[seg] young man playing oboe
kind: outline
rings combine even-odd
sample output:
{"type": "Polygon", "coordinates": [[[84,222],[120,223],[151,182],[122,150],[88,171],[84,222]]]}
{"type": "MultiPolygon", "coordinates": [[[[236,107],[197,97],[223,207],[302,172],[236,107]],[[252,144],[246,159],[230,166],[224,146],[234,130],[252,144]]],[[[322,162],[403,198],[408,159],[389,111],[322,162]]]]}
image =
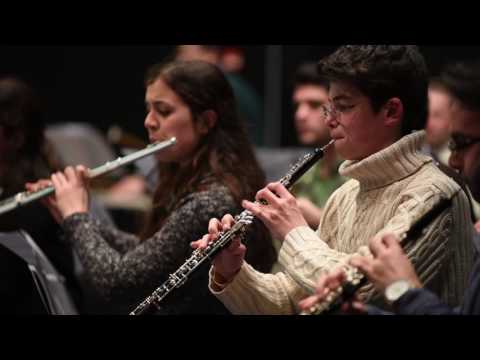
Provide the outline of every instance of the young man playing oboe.
{"type": "MultiPolygon", "coordinates": [[[[437,296],[428,290],[428,286],[416,272],[410,261],[401,248],[397,238],[394,234],[387,234],[382,237],[373,238],[369,245],[373,257],[356,257],[351,259],[351,264],[366,274],[379,293],[382,293],[391,304],[394,311],[399,314],[415,315],[436,314],[450,315],[455,314],[480,314],[480,263],[478,256],[470,276],[469,285],[464,295],[462,305],[456,308],[451,308],[437,296]]],[[[449,146],[452,151],[449,161],[450,165],[464,175],[475,199],[480,200],[480,61],[471,63],[460,63],[449,66],[443,73],[440,79],[441,86],[453,97],[451,126],[452,138],[449,146]]],[[[327,294],[342,282],[345,276],[342,271],[336,271],[331,274],[320,279],[317,290],[317,294],[303,301],[301,305],[306,309],[323,300],[327,294]]],[[[367,309],[359,302],[354,300],[343,305],[345,310],[353,310],[363,311],[367,309]]],[[[480,237],[477,233],[474,242],[475,251],[480,254],[480,237]]],[[[379,313],[374,307],[368,307],[369,312],[373,314],[379,313]]],[[[467,230],[473,231],[472,223],[468,223],[467,230]]]]}
{"type": "MultiPolygon", "coordinates": [[[[368,240],[388,232],[401,236],[424,214],[445,198],[452,199],[452,205],[437,218],[432,229],[408,245],[406,251],[424,284],[449,304],[456,304],[461,300],[472,264],[471,233],[466,227],[469,216],[468,200],[457,184],[438,169],[429,157],[421,153],[424,136],[424,127],[427,115],[427,70],[423,57],[415,46],[343,46],[319,63],[319,72],[330,80],[330,106],[325,107],[325,120],[335,141],[335,149],[342,158],[347,159],[340,168],[341,175],[351,178],[331,196],[325,207],[316,232],[309,228],[299,209],[296,199],[279,183],[270,184],[258,192],[256,198],[266,200],[267,205],[245,201],[242,206],[250,211],[268,227],[272,235],[284,241],[278,257],[285,270],[274,275],[259,273],[243,260],[247,248],[236,239],[214,259],[210,275],[210,289],[234,314],[292,314],[297,312],[297,302],[313,291],[319,276],[339,267],[347,268],[349,259],[357,252],[368,252],[368,240]]],[[[210,241],[214,241],[220,231],[225,231],[235,222],[229,214],[220,220],[212,219],[209,224],[209,233],[192,246],[203,247],[210,241]]],[[[363,288],[363,295],[370,299],[375,292],[371,287],[363,288]]],[[[382,296],[377,298],[379,306],[385,306],[382,296]]]]}

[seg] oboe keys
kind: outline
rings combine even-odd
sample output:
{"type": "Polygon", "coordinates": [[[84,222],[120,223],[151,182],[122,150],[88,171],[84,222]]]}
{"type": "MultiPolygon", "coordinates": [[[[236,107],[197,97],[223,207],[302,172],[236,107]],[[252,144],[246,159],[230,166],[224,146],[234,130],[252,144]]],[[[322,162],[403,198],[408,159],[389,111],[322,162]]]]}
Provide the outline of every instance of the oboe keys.
{"type": "Polygon", "coordinates": [[[249,212],[250,211],[244,211],[246,212],[241,214],[244,216],[240,216],[236,218],[236,221],[241,224],[246,225],[251,225],[254,219],[254,215],[249,212]]]}
{"type": "Polygon", "coordinates": [[[178,276],[179,271],[178,271],[173,274],[170,274],[169,277],[169,284],[173,287],[180,287],[187,279],[187,277],[183,276],[178,276]]]}

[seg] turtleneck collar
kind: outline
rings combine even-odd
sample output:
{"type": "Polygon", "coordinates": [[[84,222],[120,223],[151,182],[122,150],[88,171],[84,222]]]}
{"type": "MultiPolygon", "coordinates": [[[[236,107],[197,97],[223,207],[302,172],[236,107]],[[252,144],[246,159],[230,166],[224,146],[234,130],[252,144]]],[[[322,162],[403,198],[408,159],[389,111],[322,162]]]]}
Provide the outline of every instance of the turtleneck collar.
{"type": "Polygon", "coordinates": [[[403,137],[395,143],[384,149],[362,160],[347,160],[340,166],[339,173],[344,176],[358,180],[362,190],[366,191],[386,186],[407,177],[415,172],[425,164],[433,160],[420,151],[425,139],[425,131],[422,130],[403,137]]]}

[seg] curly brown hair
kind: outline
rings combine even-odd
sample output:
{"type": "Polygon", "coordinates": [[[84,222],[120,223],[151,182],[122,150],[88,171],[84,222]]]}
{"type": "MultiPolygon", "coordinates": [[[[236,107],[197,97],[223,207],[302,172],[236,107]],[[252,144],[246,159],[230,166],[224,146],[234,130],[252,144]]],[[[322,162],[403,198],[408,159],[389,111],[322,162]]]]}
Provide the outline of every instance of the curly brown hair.
{"type": "Polygon", "coordinates": [[[376,113],[391,97],[397,97],[402,101],[404,108],[404,117],[402,121],[402,136],[410,134],[414,130],[424,129],[428,114],[428,73],[426,63],[417,46],[405,45],[349,45],[340,47],[334,53],[320,61],[318,65],[319,73],[332,81],[348,81],[354,85],[369,98],[373,109],[376,113]]]}

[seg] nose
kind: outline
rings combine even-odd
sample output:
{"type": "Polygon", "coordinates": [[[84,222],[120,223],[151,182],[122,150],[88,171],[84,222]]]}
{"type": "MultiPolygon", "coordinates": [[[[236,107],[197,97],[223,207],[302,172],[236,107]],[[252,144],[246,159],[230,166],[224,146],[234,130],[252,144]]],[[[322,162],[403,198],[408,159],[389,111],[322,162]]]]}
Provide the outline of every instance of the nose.
{"type": "Polygon", "coordinates": [[[458,151],[452,151],[449,160],[449,166],[459,171],[460,173],[463,172],[463,155],[458,151]]]}
{"type": "Polygon", "coordinates": [[[306,104],[300,104],[297,109],[295,113],[295,117],[296,121],[303,121],[307,118],[308,112],[307,106],[304,105],[306,104]]]}
{"type": "Polygon", "coordinates": [[[158,123],[155,120],[151,111],[146,115],[146,117],[144,121],[144,125],[146,129],[154,130],[158,127],[158,123]]]}
{"type": "Polygon", "coordinates": [[[324,121],[326,125],[330,128],[335,128],[339,125],[338,118],[337,114],[334,112],[330,112],[326,114],[325,113],[324,121]]]}

